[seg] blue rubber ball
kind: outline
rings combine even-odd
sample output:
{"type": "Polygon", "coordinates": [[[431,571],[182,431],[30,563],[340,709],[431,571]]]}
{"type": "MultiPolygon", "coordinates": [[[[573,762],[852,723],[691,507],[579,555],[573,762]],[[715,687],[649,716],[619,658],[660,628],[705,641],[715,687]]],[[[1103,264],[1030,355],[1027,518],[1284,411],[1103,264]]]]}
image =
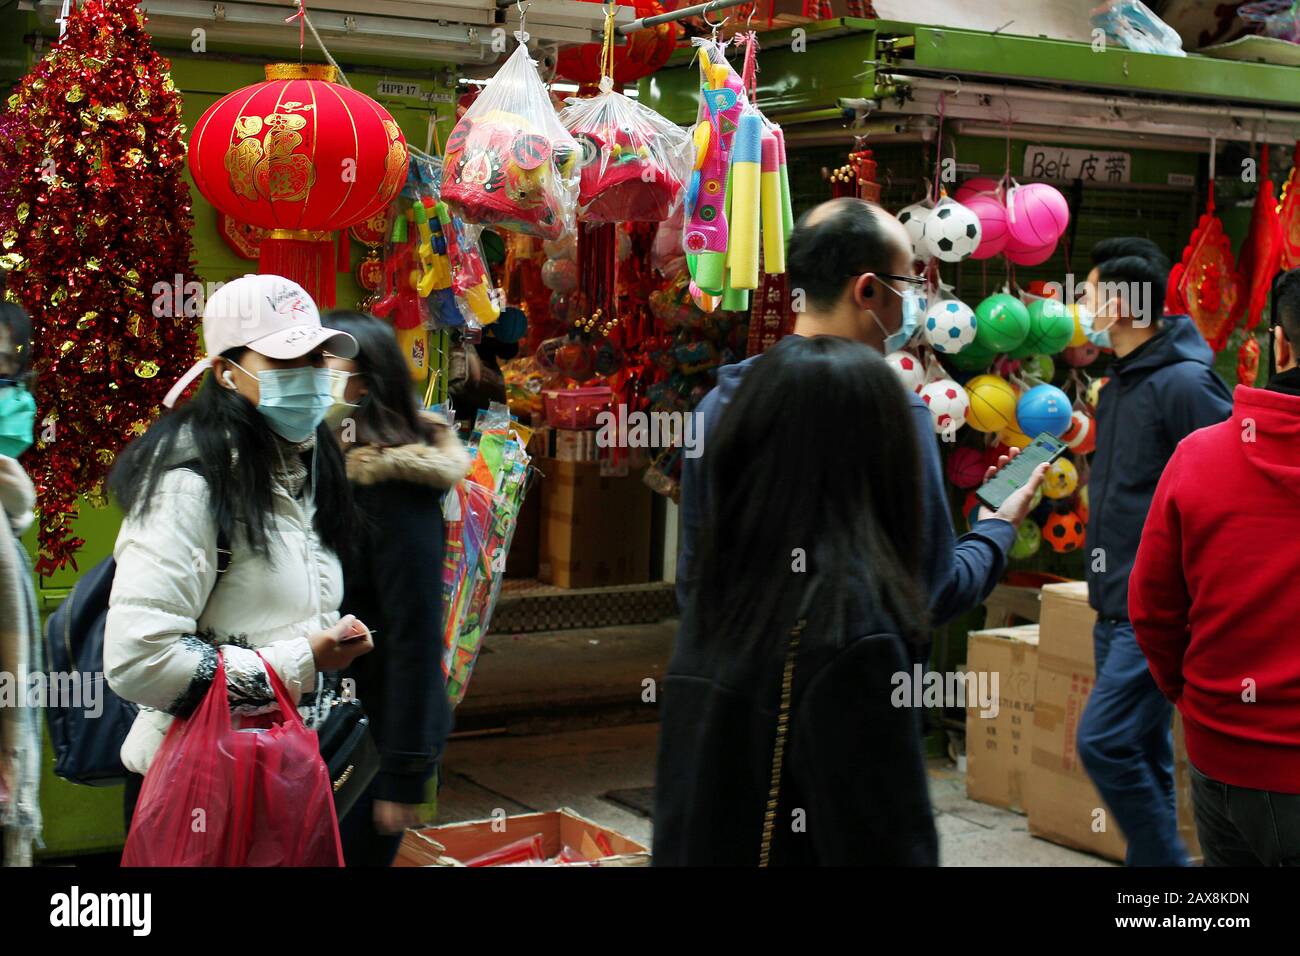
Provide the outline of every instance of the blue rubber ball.
{"type": "Polygon", "coordinates": [[[1043,384],[1030,389],[1020,399],[1017,405],[1016,417],[1023,433],[1032,438],[1044,432],[1059,437],[1070,427],[1072,419],[1072,407],[1069,399],[1061,389],[1051,385],[1043,384]]]}

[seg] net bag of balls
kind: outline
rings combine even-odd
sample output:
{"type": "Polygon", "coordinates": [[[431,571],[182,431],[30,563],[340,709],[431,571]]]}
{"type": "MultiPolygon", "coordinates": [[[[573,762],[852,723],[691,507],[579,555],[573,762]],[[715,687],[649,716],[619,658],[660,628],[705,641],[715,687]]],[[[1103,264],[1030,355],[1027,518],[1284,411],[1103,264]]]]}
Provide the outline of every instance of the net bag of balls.
{"type": "Polygon", "coordinates": [[[546,239],[556,239],[569,228],[577,186],[577,145],[562,125],[525,45],[521,43],[486,85],[453,130],[446,145],[441,198],[467,222],[488,225],[546,239]]]}
{"type": "Polygon", "coordinates": [[[585,222],[665,221],[681,200],[682,189],[690,166],[691,135],[651,109],[616,91],[604,88],[612,81],[605,77],[600,94],[586,99],[571,98],[559,119],[577,143],[579,175],[578,219],[585,222]]]}

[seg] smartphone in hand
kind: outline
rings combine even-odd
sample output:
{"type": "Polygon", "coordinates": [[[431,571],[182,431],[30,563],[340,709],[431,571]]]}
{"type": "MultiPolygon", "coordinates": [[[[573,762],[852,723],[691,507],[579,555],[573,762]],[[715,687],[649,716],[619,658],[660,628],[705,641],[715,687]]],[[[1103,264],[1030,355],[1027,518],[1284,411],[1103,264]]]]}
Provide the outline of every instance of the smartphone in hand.
{"type": "Polygon", "coordinates": [[[1066,443],[1044,431],[1032,443],[976,491],[977,499],[991,510],[997,511],[1011,494],[1023,487],[1028,482],[1039,465],[1053,462],[1067,450],[1066,443]]]}

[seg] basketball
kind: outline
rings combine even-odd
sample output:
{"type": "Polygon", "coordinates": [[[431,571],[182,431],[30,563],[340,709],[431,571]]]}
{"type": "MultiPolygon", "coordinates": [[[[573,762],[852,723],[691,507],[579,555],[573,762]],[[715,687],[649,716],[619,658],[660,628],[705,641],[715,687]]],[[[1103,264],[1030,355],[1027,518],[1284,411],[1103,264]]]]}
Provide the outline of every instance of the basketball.
{"type": "Polygon", "coordinates": [[[966,383],[966,391],[970,405],[965,421],[975,430],[987,433],[999,432],[1015,421],[1016,392],[1007,381],[995,375],[980,375],[966,383]]]}

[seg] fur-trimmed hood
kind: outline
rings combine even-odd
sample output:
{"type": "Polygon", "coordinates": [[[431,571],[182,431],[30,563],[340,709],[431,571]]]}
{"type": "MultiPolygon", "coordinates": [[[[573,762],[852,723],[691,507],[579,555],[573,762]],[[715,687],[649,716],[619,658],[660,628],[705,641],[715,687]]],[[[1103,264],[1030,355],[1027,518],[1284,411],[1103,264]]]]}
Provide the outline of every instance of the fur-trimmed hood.
{"type": "Polygon", "coordinates": [[[469,455],[461,441],[449,427],[439,425],[436,440],[433,444],[411,444],[389,447],[380,447],[367,445],[352,447],[346,454],[346,467],[348,479],[356,485],[371,485],[389,481],[399,481],[426,485],[442,490],[452,487],[468,473],[471,462],[469,455]]]}

